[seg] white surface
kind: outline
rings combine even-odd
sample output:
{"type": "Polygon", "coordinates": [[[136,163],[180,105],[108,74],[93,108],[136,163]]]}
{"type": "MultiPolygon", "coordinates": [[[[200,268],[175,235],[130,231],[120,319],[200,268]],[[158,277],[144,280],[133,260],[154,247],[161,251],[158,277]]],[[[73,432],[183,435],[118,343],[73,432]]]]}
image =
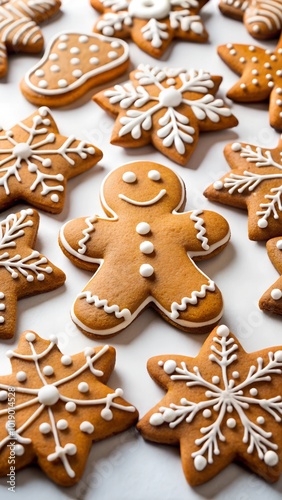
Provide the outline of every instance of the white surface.
{"type": "MultiPolygon", "coordinates": [[[[257,304],[261,294],[278,278],[277,273],[268,259],[264,243],[250,242],[247,236],[247,213],[207,201],[202,194],[205,187],[229,170],[222,153],[224,145],[230,141],[239,140],[271,148],[277,146],[278,134],[268,126],[267,104],[246,106],[229,103],[240,122],[237,128],[220,132],[201,135],[198,146],[187,167],[177,166],[149,146],[138,150],[125,150],[108,144],[114,120],[89,99],[94,92],[90,92],[86,100],[66,109],[52,111],[61,132],[66,135],[73,134],[100,147],[104,153],[104,158],[98,166],[68,183],[67,201],[63,213],[54,217],[41,211],[41,223],[36,247],[67,273],[66,285],[53,292],[18,302],[18,317],[17,330],[14,340],[0,343],[1,373],[8,373],[9,362],[4,355],[7,349],[16,346],[21,332],[30,328],[46,339],[52,333],[59,335],[61,351],[74,354],[90,344],[99,345],[104,342],[92,342],[77,330],[70,319],[69,311],[75,297],[89,279],[89,273],[79,270],[64,257],[57,244],[57,235],[62,224],[73,218],[102,212],[99,201],[99,188],[104,177],[110,170],[132,160],[146,160],[157,161],[173,168],[184,179],[187,189],[187,209],[202,208],[218,211],[229,221],[233,239],[221,255],[199,265],[221,288],[225,301],[223,321],[235,333],[246,350],[251,351],[269,346],[282,344],[281,318],[268,315],[260,311],[257,304]]],[[[232,464],[213,480],[195,489],[190,488],[183,476],[178,448],[152,444],[144,441],[133,429],[125,433],[93,445],[82,481],[71,489],[64,489],[52,484],[37,467],[31,466],[17,473],[16,498],[29,499],[128,500],[179,500],[209,498],[236,500],[265,499],[273,500],[281,498],[282,480],[271,486],[242,467],[232,464]]],[[[109,382],[112,387],[123,387],[126,399],[137,407],[141,416],[162,398],[163,392],[150,378],[146,370],[147,358],[167,352],[195,356],[206,337],[186,334],[167,324],[153,310],[146,310],[128,329],[109,340],[117,350],[117,362],[115,371],[109,382]]],[[[225,76],[220,91],[222,97],[238,77],[217,57],[216,46],[228,42],[256,43],[247,33],[243,25],[235,21],[222,17],[217,8],[217,0],[211,0],[201,12],[211,39],[206,45],[175,42],[159,64],[200,68],[225,76]]],[[[9,57],[9,75],[0,85],[0,123],[6,129],[33,112],[35,108],[25,100],[18,88],[21,77],[39,58],[23,54],[9,57]]],[[[61,30],[91,31],[98,14],[89,6],[88,0],[63,0],[62,14],[42,27],[46,40],[61,30]]],[[[136,63],[157,63],[130,42],[131,60],[136,63]]],[[[0,484],[0,499],[5,500],[13,495],[7,489],[6,479],[2,478],[0,484]]],[[[273,40],[267,44],[270,48],[276,46],[273,40]]]]}

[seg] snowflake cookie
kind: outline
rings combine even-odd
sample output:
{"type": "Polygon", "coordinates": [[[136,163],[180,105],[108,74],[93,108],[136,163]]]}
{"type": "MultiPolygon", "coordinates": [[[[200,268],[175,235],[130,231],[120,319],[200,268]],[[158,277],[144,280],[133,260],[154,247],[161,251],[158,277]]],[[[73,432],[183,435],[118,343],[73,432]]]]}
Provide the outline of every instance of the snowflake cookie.
{"type": "Polygon", "coordinates": [[[127,429],[135,423],[138,417],[138,411],[122,398],[123,392],[121,388],[112,391],[106,384],[115,366],[115,349],[106,345],[102,347],[86,348],[83,352],[73,355],[63,355],[57,347],[58,339],[52,334],[49,341],[44,340],[33,332],[27,331],[21,337],[17,350],[6,352],[12,364],[12,375],[0,376],[0,473],[3,477],[10,472],[9,457],[13,456],[13,465],[18,470],[35,461],[51,480],[63,486],[71,486],[81,479],[92,443],[127,429]]]}
{"type": "Polygon", "coordinates": [[[65,137],[60,134],[48,107],[41,107],[27,119],[19,123],[8,131],[0,130],[0,210],[6,209],[20,200],[24,201],[40,209],[53,213],[60,213],[63,209],[65,198],[66,181],[71,178],[93,167],[102,157],[102,152],[97,148],[82,141],[77,140],[74,136],[65,137]]]}
{"type": "Polygon", "coordinates": [[[15,52],[38,53],[43,49],[44,42],[42,34],[37,24],[44,21],[54,15],[59,9],[61,5],[60,0],[3,0],[0,5],[0,78],[5,76],[8,68],[7,55],[7,51],[15,52]]]}
{"type": "Polygon", "coordinates": [[[127,327],[148,306],[155,308],[164,319],[181,330],[200,333],[210,331],[212,326],[218,323],[223,311],[222,296],[214,282],[197,267],[194,261],[210,258],[224,249],[231,237],[227,221],[217,213],[199,209],[181,213],[185,205],[185,190],[183,182],[171,169],[155,163],[147,162],[136,162],[121,167],[111,172],[104,180],[101,192],[102,205],[109,218],[105,218],[94,215],[86,218],[76,219],[65,224],[60,233],[59,242],[64,253],[76,266],[96,273],[77,297],[72,310],[72,320],[87,336],[110,336],[127,327]]]}
{"type": "Polygon", "coordinates": [[[210,200],[248,210],[248,231],[250,240],[265,240],[282,234],[282,138],[280,138],[277,148],[271,150],[244,143],[237,143],[229,144],[225,147],[224,152],[226,159],[232,170],[220,179],[216,181],[205,190],[204,194],[210,200]]]}
{"type": "Polygon", "coordinates": [[[244,103],[269,101],[269,117],[270,125],[278,130],[282,130],[282,102],[281,98],[282,92],[282,36],[276,48],[272,50],[252,45],[234,44],[229,43],[218,47],[218,54],[228,66],[241,76],[238,82],[227,92],[227,96],[234,101],[244,103]]]}
{"type": "Polygon", "coordinates": [[[193,486],[202,484],[216,475],[235,459],[246,465],[254,472],[271,482],[278,480],[282,470],[282,435],[281,431],[282,411],[281,385],[282,363],[282,347],[274,347],[251,353],[246,353],[236,338],[230,332],[227,326],[222,325],[214,329],[204,344],[198,356],[193,358],[182,355],[165,355],[151,358],[148,363],[149,374],[160,386],[168,391],[165,397],[140,420],[137,427],[145,439],[164,444],[179,444],[184,473],[188,482],[193,486]]]}
{"type": "Polygon", "coordinates": [[[141,64],[137,69],[131,73],[129,82],[122,84],[118,84],[111,88],[96,94],[93,98],[99,105],[114,115],[118,115],[111,139],[112,144],[130,148],[139,147],[151,143],[166,156],[181,165],[185,165],[196,147],[200,131],[214,131],[236,126],[238,122],[222,99],[214,97],[223,78],[217,76],[213,76],[203,70],[166,68],[141,64]]]}
{"type": "MultiPolygon", "coordinates": [[[[282,276],[280,276],[276,282],[264,293],[259,302],[260,309],[277,314],[282,315],[282,276]]],[[[277,238],[273,238],[267,241],[266,246],[269,258],[280,275],[282,275],[282,238],[278,236],[277,238]]]]}
{"type": "Polygon", "coordinates": [[[206,4],[208,0],[104,0],[91,0],[92,6],[102,14],[95,26],[94,30],[107,36],[116,36],[120,38],[126,38],[131,37],[134,42],[144,51],[148,53],[152,56],[158,58],[164,53],[174,38],[179,38],[183,40],[194,42],[207,42],[208,36],[199,13],[202,7],[206,4]]]}
{"type": "Polygon", "coordinates": [[[0,295],[0,337],[5,339],[13,337],[16,321],[16,309],[17,299],[28,296],[53,290],[57,288],[63,284],[65,280],[65,274],[58,268],[53,265],[48,259],[33,248],[37,235],[39,224],[39,216],[36,211],[29,208],[18,213],[8,215],[4,220],[0,221],[0,295]]]}

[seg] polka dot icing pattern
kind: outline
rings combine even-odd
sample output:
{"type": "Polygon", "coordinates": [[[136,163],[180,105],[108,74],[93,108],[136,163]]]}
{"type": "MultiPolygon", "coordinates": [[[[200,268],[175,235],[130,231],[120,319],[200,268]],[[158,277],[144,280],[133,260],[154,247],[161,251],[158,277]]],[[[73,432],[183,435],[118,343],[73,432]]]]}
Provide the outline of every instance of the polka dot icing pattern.
{"type": "Polygon", "coordinates": [[[268,240],[266,246],[268,255],[273,265],[280,275],[276,282],[273,283],[265,293],[261,296],[259,303],[260,308],[271,313],[282,315],[282,237],[276,237],[268,240]]]}
{"type": "Polygon", "coordinates": [[[86,91],[112,78],[112,71],[116,77],[126,70],[129,63],[129,52],[127,43],[122,40],[110,38],[97,34],[82,35],[78,33],[71,33],[67,32],[56,36],[52,39],[41,60],[27,72],[20,86],[26,98],[35,103],[39,102],[52,106],[61,106],[73,101],[84,95],[86,91]]]}
{"type": "MultiPolygon", "coordinates": [[[[123,392],[120,388],[114,391],[105,385],[114,367],[115,350],[107,345],[73,355],[73,364],[64,365],[60,362],[62,356],[57,347],[57,338],[53,335],[49,341],[43,340],[31,331],[21,336],[17,350],[7,352],[8,357],[16,364],[19,359],[23,370],[27,375],[26,381],[19,381],[19,372],[0,378],[0,456],[12,439],[17,441],[16,455],[18,468],[27,463],[27,455],[32,463],[37,453],[44,454],[45,459],[40,462],[42,468],[46,468],[49,477],[64,486],[69,486],[80,480],[87,458],[89,443],[93,439],[98,440],[126,429],[137,421],[137,411],[122,398],[123,392]],[[13,387],[17,403],[15,407],[16,417],[16,424],[13,430],[13,438],[9,432],[9,424],[5,426],[8,413],[6,402],[13,387]],[[52,366],[47,362],[50,357],[54,368],[54,379],[52,383],[45,369],[52,366]],[[85,379],[89,388],[87,394],[81,393],[76,387],[85,379]],[[115,418],[121,411],[124,415],[121,420],[115,418]],[[63,410],[65,404],[65,415],[63,410]]],[[[6,475],[5,468],[10,469],[6,460],[1,470],[6,475]]]]}
{"type": "Polygon", "coordinates": [[[183,469],[187,480],[193,486],[199,485],[223,470],[235,457],[263,477],[268,479],[272,482],[277,480],[281,472],[282,448],[281,422],[282,408],[280,387],[282,370],[282,347],[275,347],[252,353],[246,353],[236,338],[230,332],[227,326],[221,325],[213,330],[196,358],[180,355],[174,356],[166,355],[149,359],[148,370],[153,379],[169,391],[162,401],[151,410],[136,424],[145,439],[162,443],[180,443],[183,469]],[[236,366],[236,379],[232,378],[232,366],[236,366]]]}

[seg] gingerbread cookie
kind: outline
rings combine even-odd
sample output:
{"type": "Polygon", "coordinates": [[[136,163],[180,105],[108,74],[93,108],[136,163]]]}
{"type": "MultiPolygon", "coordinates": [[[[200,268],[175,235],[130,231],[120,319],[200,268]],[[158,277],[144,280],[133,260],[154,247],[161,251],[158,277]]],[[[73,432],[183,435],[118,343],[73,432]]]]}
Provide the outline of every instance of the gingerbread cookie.
{"type": "Polygon", "coordinates": [[[0,210],[6,209],[20,200],[23,200],[37,208],[53,213],[60,213],[63,209],[66,193],[66,180],[92,168],[102,157],[102,152],[94,146],[78,140],[74,136],[66,137],[60,135],[56,124],[47,107],[41,107],[29,117],[9,130],[0,130],[0,210]]]}
{"type": "Polygon", "coordinates": [[[272,127],[282,130],[282,102],[281,98],[282,92],[282,36],[275,50],[271,50],[252,45],[232,44],[223,45],[218,47],[218,54],[228,66],[241,76],[240,80],[227,92],[227,96],[234,101],[243,103],[254,102],[262,102],[269,99],[269,120],[272,127]]]}
{"type": "Polygon", "coordinates": [[[252,240],[265,240],[282,234],[282,165],[281,161],[282,139],[280,138],[277,148],[271,150],[243,143],[235,143],[227,145],[224,150],[225,157],[232,170],[220,179],[216,181],[205,190],[204,195],[210,200],[241,208],[248,210],[249,219],[248,228],[249,238],[252,240]]]}
{"type": "Polygon", "coordinates": [[[180,329],[191,332],[207,332],[218,322],[222,314],[222,296],[214,282],[197,267],[194,261],[209,258],[222,251],[230,237],[229,226],[225,219],[217,213],[199,210],[181,213],[185,205],[185,190],[183,182],[172,170],[161,165],[149,162],[137,162],[128,164],[113,171],[106,178],[102,186],[101,197],[103,207],[109,218],[103,218],[95,215],[70,221],[61,229],[59,242],[64,253],[77,266],[93,272],[99,269],[77,297],[72,310],[72,318],[76,325],[86,334],[93,336],[110,336],[127,327],[146,307],[151,306],[157,310],[165,320],[180,329]]]}
{"type": "Polygon", "coordinates": [[[44,41],[42,34],[38,26],[39,23],[53,16],[59,9],[61,5],[61,0],[7,0],[1,2],[0,7],[0,78],[6,75],[8,67],[7,52],[15,52],[38,53],[43,49],[44,41]]]}
{"type": "Polygon", "coordinates": [[[220,0],[219,3],[219,8],[223,15],[227,16],[233,19],[239,20],[243,20],[244,13],[248,7],[249,5],[249,0],[220,0]]]}
{"type": "Polygon", "coordinates": [[[282,347],[274,347],[251,353],[246,353],[236,338],[224,324],[214,329],[204,344],[198,356],[193,358],[182,355],[165,355],[151,358],[148,363],[149,374],[161,387],[167,390],[166,396],[142,418],[137,427],[145,439],[159,443],[179,445],[184,473],[188,482],[194,487],[212,478],[223,470],[232,460],[237,460],[268,481],[273,482],[278,480],[282,470],[282,445],[281,422],[282,409],[281,396],[282,347]]]}
{"type": "Polygon", "coordinates": [[[162,56],[174,38],[178,38],[193,42],[207,42],[208,36],[199,13],[208,0],[159,0],[110,0],[91,0],[92,6],[102,14],[95,26],[94,30],[108,36],[117,36],[121,38],[126,38],[131,37],[134,42],[144,51],[154,57],[158,58],[162,56]]]}
{"type": "Polygon", "coordinates": [[[37,235],[39,224],[39,216],[37,212],[29,208],[18,213],[9,215],[0,222],[0,269],[1,281],[0,292],[0,337],[6,339],[12,337],[15,332],[17,300],[21,298],[53,290],[63,285],[66,278],[64,273],[60,269],[56,267],[43,255],[33,249],[37,235]]]}
{"type": "Polygon", "coordinates": [[[130,81],[124,84],[118,84],[111,88],[96,94],[93,99],[102,107],[114,115],[118,115],[111,139],[112,144],[130,148],[143,146],[151,142],[159,151],[172,160],[182,165],[186,164],[197,144],[199,133],[203,131],[214,131],[236,126],[239,122],[232,114],[230,109],[226,107],[223,100],[215,97],[222,79],[218,76],[213,76],[203,70],[167,68],[162,68],[141,64],[130,76],[130,81]]]}
{"type": "MultiPolygon", "coordinates": [[[[259,302],[260,309],[270,312],[282,315],[282,277],[280,276],[278,280],[264,293],[259,302]]],[[[276,238],[273,238],[267,241],[266,246],[269,258],[280,275],[282,275],[282,240],[281,236],[276,238]]]]}
{"type": "Polygon", "coordinates": [[[96,34],[65,32],[57,35],[52,39],[40,61],[27,72],[20,85],[23,94],[32,104],[60,107],[74,102],[96,86],[116,78],[127,70],[129,63],[129,48],[125,41],[96,34]]]}
{"type": "Polygon", "coordinates": [[[57,346],[58,339],[53,334],[48,342],[33,332],[27,331],[21,337],[17,350],[7,352],[7,356],[11,359],[13,373],[0,378],[0,473],[3,477],[11,471],[11,464],[16,471],[35,461],[52,481],[63,486],[71,486],[81,479],[92,443],[127,429],[135,423],[138,417],[138,411],[123,399],[123,391],[119,388],[112,390],[106,384],[115,366],[115,349],[106,345],[102,347],[87,348],[81,353],[71,356],[62,354],[57,346]],[[13,411],[14,419],[9,421],[9,404],[12,400],[16,401],[13,411]]]}

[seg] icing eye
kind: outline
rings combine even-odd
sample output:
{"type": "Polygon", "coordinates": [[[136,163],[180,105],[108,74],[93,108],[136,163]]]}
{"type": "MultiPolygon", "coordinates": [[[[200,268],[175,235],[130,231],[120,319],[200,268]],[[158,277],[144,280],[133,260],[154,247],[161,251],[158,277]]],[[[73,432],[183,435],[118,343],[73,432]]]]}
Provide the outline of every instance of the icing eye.
{"type": "Polygon", "coordinates": [[[136,174],[133,172],[127,171],[129,172],[125,172],[122,177],[123,181],[130,184],[135,182],[137,179],[136,174]]]}
{"type": "Polygon", "coordinates": [[[159,181],[161,179],[161,175],[159,171],[155,170],[150,170],[148,174],[148,178],[153,181],[159,181]]]}

